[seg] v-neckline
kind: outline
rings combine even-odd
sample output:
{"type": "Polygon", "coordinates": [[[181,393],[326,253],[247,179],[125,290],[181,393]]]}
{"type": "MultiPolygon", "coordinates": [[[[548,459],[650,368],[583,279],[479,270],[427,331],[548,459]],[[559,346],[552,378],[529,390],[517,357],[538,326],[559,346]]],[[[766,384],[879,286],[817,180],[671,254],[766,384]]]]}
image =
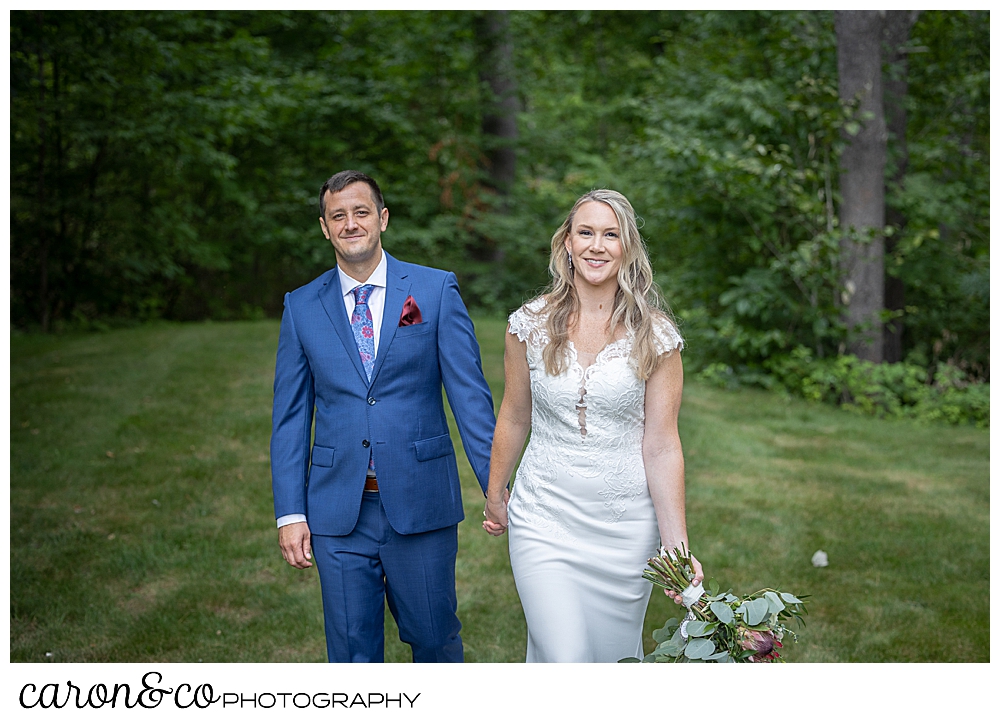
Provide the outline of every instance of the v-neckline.
{"type": "Polygon", "coordinates": [[[628,336],[626,335],[618,339],[610,342],[603,347],[594,355],[594,360],[585,367],[580,363],[580,353],[572,340],[567,340],[568,348],[572,350],[572,363],[581,370],[581,376],[585,377],[590,369],[598,366],[603,361],[602,358],[607,351],[628,340],[628,336]]]}

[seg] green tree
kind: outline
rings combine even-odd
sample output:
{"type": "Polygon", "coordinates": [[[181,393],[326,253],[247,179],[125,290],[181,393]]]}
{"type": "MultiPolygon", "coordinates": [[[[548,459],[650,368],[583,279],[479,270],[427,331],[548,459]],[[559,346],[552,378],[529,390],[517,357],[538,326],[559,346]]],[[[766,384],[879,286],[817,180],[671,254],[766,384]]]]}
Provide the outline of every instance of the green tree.
{"type": "Polygon", "coordinates": [[[889,185],[888,205],[903,214],[907,220],[887,261],[887,271],[905,284],[903,355],[916,363],[930,367],[946,361],[976,378],[989,380],[989,12],[923,11],[913,27],[908,45],[907,171],[902,183],[889,185]]]}
{"type": "MultiPolygon", "coordinates": [[[[884,23],[883,50],[885,54],[883,78],[884,98],[888,136],[889,166],[887,170],[887,198],[891,199],[893,190],[905,182],[908,166],[907,135],[908,71],[909,37],[911,29],[919,15],[919,11],[887,11],[884,23]]],[[[890,273],[888,266],[885,277],[884,308],[892,316],[885,325],[883,343],[884,359],[888,362],[900,362],[903,357],[903,321],[901,317],[905,308],[905,286],[900,278],[890,273]]],[[[906,224],[906,216],[890,202],[886,207],[886,223],[895,231],[885,239],[885,253],[892,257],[899,235],[895,230],[902,230],[906,224]]]]}
{"type": "MultiPolygon", "coordinates": [[[[385,241],[390,254],[456,271],[469,306],[508,312],[545,284],[550,235],[579,194],[596,187],[614,187],[629,196],[643,217],[654,266],[689,339],[690,365],[726,364],[744,379],[773,384],[779,363],[804,349],[817,360],[845,350],[848,330],[841,317],[841,154],[846,130],[865,120],[855,103],[839,99],[836,36],[832,12],[530,11],[526,12],[222,11],[49,12],[15,11],[11,13],[11,300],[14,325],[41,328],[143,318],[236,318],[280,314],[282,294],[333,265],[333,252],[317,232],[317,189],[332,172],[353,166],[380,179],[392,217],[385,241]]],[[[889,232],[885,262],[893,355],[932,371],[945,364],[974,379],[988,379],[989,281],[989,14],[923,11],[905,39],[887,41],[886,88],[905,77],[906,89],[889,92],[889,161],[884,181],[889,232]]]]}
{"type": "Polygon", "coordinates": [[[837,349],[844,332],[835,307],[839,273],[834,190],[844,113],[838,101],[835,82],[835,52],[830,14],[800,13],[709,13],[679,17],[675,28],[663,31],[667,50],[657,62],[656,81],[644,103],[646,128],[628,155],[632,169],[647,181],[642,186],[640,207],[645,208],[651,251],[667,292],[696,341],[691,346],[697,358],[760,370],[762,361],[804,344],[821,357],[837,349]]]}

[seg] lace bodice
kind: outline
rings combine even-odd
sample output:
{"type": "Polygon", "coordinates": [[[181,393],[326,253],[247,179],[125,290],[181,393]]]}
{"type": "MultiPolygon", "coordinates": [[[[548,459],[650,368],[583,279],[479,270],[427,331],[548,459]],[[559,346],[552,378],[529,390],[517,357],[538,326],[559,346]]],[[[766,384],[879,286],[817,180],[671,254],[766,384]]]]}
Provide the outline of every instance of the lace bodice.
{"type": "MultiPolygon", "coordinates": [[[[521,492],[537,494],[521,501],[527,508],[545,506],[542,488],[556,466],[571,476],[603,479],[604,487],[599,493],[608,512],[607,522],[616,522],[626,511],[626,502],[647,489],[642,459],[644,420],[645,383],[636,376],[630,357],[633,340],[627,336],[609,344],[598,353],[593,363],[584,370],[572,341],[568,345],[568,366],[559,376],[550,376],[545,369],[542,353],[549,340],[546,328],[545,299],[539,298],[521,307],[509,317],[510,332],[526,344],[532,402],[531,439],[514,484],[526,487],[521,492]]],[[[654,343],[658,352],[664,354],[683,347],[683,341],[672,325],[664,319],[654,323],[654,343]]],[[[557,511],[536,508],[536,512],[556,523],[557,511]]]]}

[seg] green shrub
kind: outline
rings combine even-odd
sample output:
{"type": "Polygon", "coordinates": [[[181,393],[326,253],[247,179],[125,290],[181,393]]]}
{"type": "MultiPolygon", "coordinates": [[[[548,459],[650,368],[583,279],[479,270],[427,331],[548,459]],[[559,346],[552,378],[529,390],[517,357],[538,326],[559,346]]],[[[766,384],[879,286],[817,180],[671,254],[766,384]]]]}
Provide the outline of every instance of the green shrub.
{"type": "Polygon", "coordinates": [[[971,383],[964,372],[955,366],[943,363],[937,365],[932,374],[923,367],[912,363],[876,364],[848,354],[816,360],[808,348],[799,346],[789,354],[769,358],[761,368],[732,368],[726,364],[716,363],[708,365],[697,375],[699,379],[719,387],[757,386],[782,389],[804,398],[836,405],[862,414],[887,418],[907,418],[956,424],[973,424],[981,428],[989,428],[989,383],[971,383]]]}

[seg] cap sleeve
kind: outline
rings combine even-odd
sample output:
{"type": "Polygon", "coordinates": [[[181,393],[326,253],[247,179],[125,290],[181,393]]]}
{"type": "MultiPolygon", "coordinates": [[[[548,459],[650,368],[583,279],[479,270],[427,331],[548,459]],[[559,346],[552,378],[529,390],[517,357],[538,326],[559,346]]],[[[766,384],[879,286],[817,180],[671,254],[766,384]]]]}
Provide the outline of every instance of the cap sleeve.
{"type": "Polygon", "coordinates": [[[670,320],[665,317],[660,317],[653,320],[653,338],[655,347],[658,355],[668,354],[675,350],[681,351],[684,346],[684,342],[675,326],[670,320]]]}
{"type": "Polygon", "coordinates": [[[509,326],[509,332],[517,337],[519,341],[528,343],[533,346],[543,346],[547,341],[547,333],[545,327],[546,316],[540,313],[546,304],[544,298],[540,297],[523,305],[512,313],[508,318],[509,326]]]}

